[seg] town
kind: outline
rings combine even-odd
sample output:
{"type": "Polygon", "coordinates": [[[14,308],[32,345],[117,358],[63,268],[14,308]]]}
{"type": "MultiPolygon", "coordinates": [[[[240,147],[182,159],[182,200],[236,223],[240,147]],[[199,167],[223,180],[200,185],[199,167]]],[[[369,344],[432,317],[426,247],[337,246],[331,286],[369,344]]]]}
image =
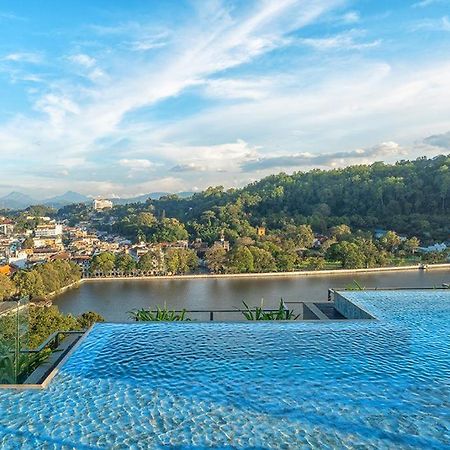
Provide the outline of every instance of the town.
{"type": "Polygon", "coordinates": [[[376,229],[371,233],[359,231],[355,233],[345,224],[330,228],[328,235],[315,233],[309,225],[292,226],[281,234],[268,230],[262,225],[254,227],[246,236],[240,236],[230,241],[222,230],[215,240],[207,243],[198,237],[190,239],[182,223],[173,218],[157,218],[153,215],[151,206],[142,206],[149,211],[140,211],[134,220],[149,227],[157,223],[166,228],[148,239],[139,233],[134,239],[113,231],[122,220],[115,215],[113,202],[106,199],[94,199],[90,205],[71,205],[83,209],[83,214],[64,218],[54,212],[53,216],[39,214],[48,211],[39,206],[28,208],[22,212],[0,217],[0,286],[0,295],[4,300],[19,288],[20,295],[45,296],[81,278],[102,277],[128,277],[174,275],[193,273],[219,273],[290,272],[295,270],[348,269],[447,262],[449,258],[449,242],[436,242],[423,247],[417,238],[398,235],[395,231],[376,229]],[[51,265],[64,262],[73,274],[55,285],[48,273],[41,270],[53,270],[51,265]],[[73,217],[83,219],[73,224],[73,217]],[[7,279],[15,280],[15,288],[7,279]]]}

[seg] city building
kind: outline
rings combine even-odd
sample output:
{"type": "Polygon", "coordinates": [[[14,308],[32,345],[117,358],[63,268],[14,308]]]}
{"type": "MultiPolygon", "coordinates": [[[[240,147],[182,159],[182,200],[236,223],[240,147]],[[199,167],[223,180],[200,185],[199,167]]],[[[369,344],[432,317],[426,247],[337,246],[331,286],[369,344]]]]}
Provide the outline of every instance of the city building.
{"type": "Polygon", "coordinates": [[[29,252],[25,250],[17,250],[9,253],[7,260],[7,263],[11,265],[11,264],[21,269],[25,269],[27,266],[29,256],[29,252]]]}
{"type": "Polygon", "coordinates": [[[53,224],[49,224],[37,225],[34,231],[34,237],[40,239],[61,237],[63,233],[63,229],[61,224],[51,223],[53,224]]]}
{"type": "Polygon", "coordinates": [[[105,199],[94,199],[93,202],[93,206],[94,210],[99,211],[107,209],[111,209],[113,206],[113,205],[112,201],[105,199]]]}
{"type": "Polygon", "coordinates": [[[9,236],[13,234],[14,230],[14,226],[13,224],[8,222],[9,223],[4,223],[0,224],[0,234],[7,236],[9,236]]]}

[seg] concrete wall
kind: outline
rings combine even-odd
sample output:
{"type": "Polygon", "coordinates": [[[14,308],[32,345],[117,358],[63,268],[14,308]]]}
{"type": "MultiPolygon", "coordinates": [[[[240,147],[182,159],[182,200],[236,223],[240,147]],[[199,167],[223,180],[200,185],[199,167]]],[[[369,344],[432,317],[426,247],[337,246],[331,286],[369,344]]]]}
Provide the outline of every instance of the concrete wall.
{"type": "Polygon", "coordinates": [[[334,292],[334,303],[335,309],[341,313],[341,314],[348,319],[374,319],[374,317],[354,304],[343,295],[337,292],[334,292]]]}

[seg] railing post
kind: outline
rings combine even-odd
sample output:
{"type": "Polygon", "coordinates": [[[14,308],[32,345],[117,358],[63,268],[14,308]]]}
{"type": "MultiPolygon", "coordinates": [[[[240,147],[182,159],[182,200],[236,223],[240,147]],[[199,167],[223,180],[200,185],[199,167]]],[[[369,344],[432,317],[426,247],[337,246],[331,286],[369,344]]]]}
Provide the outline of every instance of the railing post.
{"type": "Polygon", "coordinates": [[[58,332],[55,337],[55,347],[58,348],[60,343],[59,334],[59,332],[58,332]]]}
{"type": "Polygon", "coordinates": [[[214,315],[213,311],[210,311],[210,321],[214,321],[214,315]]]}

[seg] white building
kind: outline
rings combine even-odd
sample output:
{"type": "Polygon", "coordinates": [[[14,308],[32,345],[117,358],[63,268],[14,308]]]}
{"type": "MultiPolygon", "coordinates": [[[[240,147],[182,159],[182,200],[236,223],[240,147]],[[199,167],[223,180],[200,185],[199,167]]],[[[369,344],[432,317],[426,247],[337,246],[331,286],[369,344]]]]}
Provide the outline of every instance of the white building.
{"type": "Polygon", "coordinates": [[[93,206],[94,210],[99,210],[110,209],[114,206],[113,205],[112,201],[105,199],[94,199],[93,202],[93,206]]]}
{"type": "Polygon", "coordinates": [[[21,269],[25,269],[27,264],[28,259],[28,255],[26,251],[15,251],[9,256],[7,260],[8,264],[13,264],[17,267],[21,269]]]}
{"type": "Polygon", "coordinates": [[[37,225],[36,229],[35,230],[35,236],[37,239],[54,238],[61,237],[63,232],[62,225],[60,224],[46,224],[44,225],[37,225]]]}
{"type": "Polygon", "coordinates": [[[9,236],[13,234],[14,229],[14,225],[9,223],[2,223],[4,224],[0,224],[0,234],[7,236],[9,236]]]}

